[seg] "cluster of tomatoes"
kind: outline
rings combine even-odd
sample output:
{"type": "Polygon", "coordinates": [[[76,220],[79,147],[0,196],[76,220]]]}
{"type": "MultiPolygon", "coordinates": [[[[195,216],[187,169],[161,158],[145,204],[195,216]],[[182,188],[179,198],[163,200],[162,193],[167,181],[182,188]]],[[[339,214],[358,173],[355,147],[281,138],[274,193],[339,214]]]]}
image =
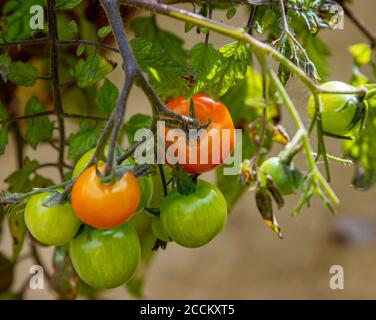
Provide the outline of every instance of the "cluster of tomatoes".
{"type": "MultiPolygon", "coordinates": [[[[76,179],[71,192],[71,201],[57,206],[48,207],[44,205],[53,194],[48,192],[36,194],[28,199],[25,210],[25,222],[32,236],[43,244],[56,246],[68,244],[71,261],[79,277],[90,286],[97,288],[111,288],[119,286],[127,282],[136,270],[140,259],[141,249],[139,237],[130,220],[132,216],[139,214],[150,205],[156,180],[153,176],[136,177],[131,171],[127,171],[121,178],[111,183],[103,183],[97,173],[103,170],[105,164],[101,162],[86,169],[95,151],[94,149],[88,152],[77,162],[72,175],[76,179]]],[[[159,207],[160,215],[150,215],[152,230],[156,238],[164,242],[173,241],[182,246],[192,248],[202,246],[208,243],[224,228],[227,218],[227,204],[223,195],[217,187],[204,180],[197,180],[193,191],[188,194],[180,194],[177,189],[172,189],[166,197],[162,197],[159,207]]],[[[212,170],[228,159],[234,147],[234,128],[231,117],[227,109],[222,103],[214,101],[206,95],[195,95],[194,100],[195,118],[203,124],[211,123],[205,127],[206,133],[213,129],[228,129],[232,132],[229,153],[223,155],[219,163],[213,163],[211,152],[206,163],[186,163],[181,166],[187,173],[197,174],[212,170]]],[[[180,97],[166,105],[172,110],[187,117],[190,112],[190,102],[180,97]]],[[[200,153],[200,143],[193,150],[188,141],[185,145],[187,153],[191,152],[200,153]]],[[[127,164],[134,164],[134,160],[126,159],[127,164]]]]}
{"type": "MultiPolygon", "coordinates": [[[[71,193],[71,202],[52,207],[43,206],[52,193],[40,193],[29,198],[25,211],[25,222],[31,234],[43,244],[56,246],[69,243],[69,250],[72,263],[80,278],[92,287],[99,288],[110,288],[120,286],[129,280],[137,268],[140,259],[141,249],[138,235],[129,220],[149,205],[152,198],[155,182],[152,176],[136,177],[129,170],[123,177],[110,184],[103,184],[96,171],[104,169],[103,163],[85,169],[95,150],[91,150],[80,159],[74,168],[73,177],[77,178],[71,193]]],[[[227,203],[222,193],[217,187],[206,181],[197,179],[194,192],[182,195],[177,188],[170,191],[167,196],[162,198],[159,208],[159,215],[152,215],[152,230],[156,238],[164,242],[173,241],[182,246],[192,248],[203,246],[209,242],[224,228],[227,218],[227,203]]],[[[208,162],[186,163],[180,166],[189,174],[198,174],[212,170],[227,160],[234,148],[235,139],[234,126],[228,110],[222,103],[216,102],[206,95],[194,95],[194,117],[204,126],[206,131],[227,129],[231,130],[229,154],[221,154],[220,163],[213,163],[210,144],[208,162]]],[[[322,108],[321,113],[323,128],[326,132],[338,135],[348,134],[356,125],[361,102],[356,95],[346,95],[324,94],[322,98],[322,108]]],[[[299,170],[291,163],[284,163],[278,156],[265,160],[259,169],[259,180],[262,185],[268,176],[282,195],[288,195],[295,192],[302,183],[303,177],[299,170]]],[[[191,102],[179,96],[167,105],[172,111],[185,116],[191,116],[191,102]]],[[[345,90],[352,89],[347,85],[336,81],[323,86],[328,89],[345,90]]],[[[185,147],[188,160],[190,152],[198,153],[196,159],[200,159],[200,144],[192,148],[187,140],[185,147]]],[[[309,105],[309,114],[314,115],[314,103],[312,98],[309,105]]]]}

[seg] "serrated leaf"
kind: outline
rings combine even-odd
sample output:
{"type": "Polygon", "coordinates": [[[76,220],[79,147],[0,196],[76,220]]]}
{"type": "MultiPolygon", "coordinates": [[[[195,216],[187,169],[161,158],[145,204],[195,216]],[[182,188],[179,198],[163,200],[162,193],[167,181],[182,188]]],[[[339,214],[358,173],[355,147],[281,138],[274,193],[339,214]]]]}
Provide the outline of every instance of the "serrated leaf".
{"type": "Polygon", "coordinates": [[[56,3],[56,7],[60,10],[71,10],[82,3],[83,0],[57,0],[56,3]]]}
{"type": "Polygon", "coordinates": [[[19,61],[17,62],[13,62],[11,65],[10,71],[8,74],[8,80],[18,85],[27,87],[34,86],[36,83],[38,78],[39,72],[37,68],[30,64],[19,61]]]}
{"type": "Polygon", "coordinates": [[[194,88],[192,90],[193,94],[200,92],[207,84],[208,80],[207,77],[212,71],[218,61],[222,57],[212,44],[198,43],[190,50],[189,54],[192,68],[196,75],[196,80],[194,88]]]}
{"type": "Polygon", "coordinates": [[[79,131],[70,135],[68,139],[69,148],[68,153],[68,158],[72,160],[73,162],[77,162],[82,155],[94,147],[95,147],[101,131],[101,127],[94,122],[89,120],[85,120],[80,123],[80,127],[79,131]]]}
{"type": "Polygon", "coordinates": [[[139,17],[133,20],[131,27],[132,31],[135,33],[136,37],[141,37],[152,42],[154,44],[159,47],[164,48],[169,56],[176,61],[183,63],[185,62],[187,56],[186,52],[183,47],[184,41],[180,38],[174,34],[168,31],[162,29],[157,25],[155,17],[139,17]]]}
{"type": "Polygon", "coordinates": [[[51,279],[51,283],[54,289],[58,294],[60,299],[67,300],[72,300],[76,298],[78,294],[79,288],[79,279],[74,269],[70,259],[69,254],[68,246],[56,246],[53,255],[53,273],[51,279]]]}
{"type": "Polygon", "coordinates": [[[104,58],[96,54],[92,54],[84,60],[80,59],[71,75],[77,79],[77,85],[82,88],[84,88],[92,85],[103,79],[105,76],[113,70],[112,64],[104,58]]]}
{"type": "Polygon", "coordinates": [[[134,144],[134,137],[137,130],[146,128],[150,128],[150,127],[152,123],[152,119],[149,115],[141,114],[135,114],[127,121],[124,127],[125,130],[130,144],[134,144]]]}
{"type": "Polygon", "coordinates": [[[188,87],[184,78],[189,76],[185,66],[171,59],[165,48],[159,46],[147,40],[139,38],[131,39],[131,45],[135,56],[140,66],[144,72],[148,74],[148,77],[152,85],[160,96],[165,97],[177,96],[184,94],[188,91],[188,87]]]}
{"type": "Polygon", "coordinates": [[[25,203],[21,202],[12,205],[9,207],[7,209],[9,228],[13,241],[12,256],[12,260],[14,263],[17,259],[22,249],[25,237],[26,231],[26,227],[24,219],[24,213],[25,203]]]}
{"type": "Polygon", "coordinates": [[[33,186],[30,177],[31,173],[32,173],[39,167],[39,163],[35,160],[31,161],[30,160],[26,160],[23,167],[20,169],[14,172],[5,179],[5,182],[7,182],[9,186],[9,190],[10,192],[19,193],[23,193],[27,192],[31,190],[33,186]]]}
{"type": "MultiPolygon", "coordinates": [[[[34,150],[40,142],[45,141],[51,139],[53,132],[53,123],[49,120],[48,116],[43,116],[34,118],[27,120],[27,128],[25,136],[26,140],[29,142],[34,150]]],[[[43,105],[36,97],[32,97],[29,101],[26,106],[25,115],[32,115],[40,112],[45,111],[45,107],[43,105]]]]}
{"type": "Polygon", "coordinates": [[[99,38],[103,39],[104,38],[109,35],[112,31],[112,30],[111,26],[104,26],[99,29],[97,33],[99,38]]]}
{"type": "Polygon", "coordinates": [[[108,115],[111,114],[116,105],[119,94],[119,91],[117,87],[111,81],[106,78],[103,84],[99,90],[98,89],[97,98],[98,104],[100,109],[103,113],[108,115]]]}
{"type": "Polygon", "coordinates": [[[221,57],[208,76],[209,82],[209,89],[213,97],[221,97],[232,87],[236,85],[239,80],[243,79],[246,73],[247,69],[251,62],[251,56],[249,48],[244,43],[238,42],[234,42],[222,47],[219,51],[221,57]]]}
{"type": "Polygon", "coordinates": [[[0,55],[0,76],[6,84],[11,67],[11,59],[8,54],[2,54],[4,55],[0,55]]]}
{"type": "Polygon", "coordinates": [[[349,47],[349,51],[352,55],[354,57],[355,61],[358,65],[362,65],[367,64],[371,61],[372,55],[372,51],[371,47],[367,44],[366,44],[360,43],[362,44],[356,44],[349,47]]]}

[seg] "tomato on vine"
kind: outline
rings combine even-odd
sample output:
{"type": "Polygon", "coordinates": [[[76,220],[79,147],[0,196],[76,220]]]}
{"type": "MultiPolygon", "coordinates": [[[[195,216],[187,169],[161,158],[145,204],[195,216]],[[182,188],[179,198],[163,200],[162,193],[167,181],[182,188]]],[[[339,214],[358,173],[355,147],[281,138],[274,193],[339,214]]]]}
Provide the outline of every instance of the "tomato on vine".
{"type": "Polygon", "coordinates": [[[302,185],[303,181],[303,177],[301,172],[297,169],[293,163],[286,163],[282,161],[279,157],[273,157],[264,161],[260,167],[258,175],[259,175],[259,179],[262,185],[266,187],[267,181],[267,177],[269,176],[278,190],[282,195],[289,195],[295,193],[302,185]]]}
{"type": "Polygon", "coordinates": [[[74,268],[81,279],[93,288],[104,289],[117,287],[127,282],[135,272],[139,263],[141,253],[140,242],[136,231],[129,222],[115,228],[106,230],[95,229],[87,227],[75,238],[70,242],[69,249],[70,257],[74,268]]]}
{"type": "MultiPolygon", "coordinates": [[[[79,176],[72,189],[72,206],[74,211],[82,221],[91,226],[98,228],[112,228],[118,226],[128,220],[136,211],[139,205],[141,197],[141,189],[136,177],[130,172],[125,173],[125,175],[112,184],[102,184],[99,177],[97,175],[95,166],[92,166],[87,169],[79,176]]],[[[97,169],[101,170],[104,168],[104,164],[99,164],[97,169]]]]}
{"type": "Polygon", "coordinates": [[[26,225],[32,236],[40,242],[47,245],[62,245],[70,241],[74,237],[78,230],[81,223],[73,211],[71,205],[67,203],[61,205],[50,207],[44,206],[44,203],[54,194],[50,192],[46,192],[44,193],[40,193],[30,197],[27,202],[24,215],[26,225]]]}
{"type": "MultiPolygon", "coordinates": [[[[193,107],[194,111],[191,115],[191,100],[188,100],[181,96],[170,101],[166,106],[172,111],[185,116],[191,116],[198,120],[203,128],[198,133],[198,137],[192,138],[198,143],[193,143],[188,137],[186,132],[177,132],[177,129],[166,128],[165,133],[166,146],[168,147],[177,142],[184,141],[184,145],[180,147],[185,151],[180,154],[175,153],[170,155],[166,155],[167,163],[171,164],[169,157],[176,161],[189,173],[203,173],[214,169],[224,163],[230,156],[234,149],[235,139],[235,134],[234,125],[230,114],[226,106],[222,103],[218,101],[214,101],[210,96],[203,94],[196,94],[193,98],[193,107]],[[169,133],[176,136],[173,141],[169,141],[168,137],[169,133]],[[214,142],[213,139],[219,139],[218,143],[214,142]]],[[[185,128],[187,132],[190,128],[185,128]]]]}
{"type": "MultiPolygon", "coordinates": [[[[322,121],[323,131],[330,136],[339,137],[349,135],[351,131],[361,125],[364,120],[366,113],[366,102],[358,94],[325,93],[318,95],[321,102],[321,108],[320,112],[322,121]]],[[[324,89],[336,91],[356,91],[357,88],[345,83],[338,81],[333,81],[325,83],[321,87],[324,89]]],[[[311,96],[308,103],[308,114],[312,119],[315,115],[315,100],[313,96],[311,96]]]]}
{"type": "Polygon", "coordinates": [[[171,239],[182,246],[192,248],[203,246],[212,240],[215,236],[219,234],[226,224],[227,218],[227,203],[222,193],[217,187],[206,181],[202,180],[198,180],[195,192],[188,195],[181,195],[176,189],[169,193],[167,197],[162,202],[160,210],[160,217],[163,228],[171,239]]]}

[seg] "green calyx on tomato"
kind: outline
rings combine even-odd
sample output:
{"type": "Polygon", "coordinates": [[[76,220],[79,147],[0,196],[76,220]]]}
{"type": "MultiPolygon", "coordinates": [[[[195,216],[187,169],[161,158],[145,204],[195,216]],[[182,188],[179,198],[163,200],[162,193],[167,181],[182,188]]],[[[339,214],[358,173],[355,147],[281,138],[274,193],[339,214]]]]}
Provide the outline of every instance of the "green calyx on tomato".
{"type": "Polygon", "coordinates": [[[176,189],[169,193],[167,197],[162,202],[160,210],[160,217],[163,228],[171,239],[182,246],[192,248],[203,246],[212,240],[215,236],[219,234],[226,224],[227,218],[227,204],[223,195],[217,187],[204,180],[198,180],[195,192],[188,195],[181,195],[176,189]]]}
{"type": "Polygon", "coordinates": [[[114,288],[122,285],[130,279],[135,272],[139,263],[141,254],[140,242],[137,233],[134,228],[130,223],[126,223],[118,227],[106,230],[95,229],[87,227],[75,238],[70,242],[69,251],[73,266],[79,276],[82,280],[93,288],[104,289],[114,288]]]}
{"type": "Polygon", "coordinates": [[[43,206],[44,204],[54,193],[40,193],[33,196],[28,199],[25,209],[25,223],[32,236],[42,243],[48,245],[62,245],[68,242],[76,235],[81,223],[73,211],[71,206],[68,202],[61,205],[50,207],[43,206]]]}
{"type": "Polygon", "coordinates": [[[282,162],[279,157],[273,157],[264,161],[260,167],[258,175],[261,186],[266,187],[267,185],[267,178],[270,177],[278,190],[282,195],[289,195],[294,193],[301,187],[303,182],[303,178],[302,174],[295,166],[292,162],[288,163],[282,162]]]}
{"type": "MultiPolygon", "coordinates": [[[[320,112],[322,123],[324,133],[330,136],[339,137],[345,136],[351,133],[358,125],[363,123],[366,114],[367,106],[362,96],[358,94],[322,93],[319,97],[321,104],[321,108],[320,112]]],[[[346,83],[338,81],[331,81],[322,85],[321,88],[333,91],[355,91],[358,89],[346,83]]],[[[315,100],[313,96],[311,96],[308,103],[308,115],[312,118],[316,115],[315,100]]]]}

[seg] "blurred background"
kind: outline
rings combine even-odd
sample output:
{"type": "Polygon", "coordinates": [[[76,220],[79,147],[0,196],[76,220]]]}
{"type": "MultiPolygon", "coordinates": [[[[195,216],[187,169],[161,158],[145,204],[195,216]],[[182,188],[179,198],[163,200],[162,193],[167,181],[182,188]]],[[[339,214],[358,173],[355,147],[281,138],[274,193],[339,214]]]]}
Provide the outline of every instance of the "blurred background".
{"type": "MultiPolygon", "coordinates": [[[[332,163],[333,187],[341,201],[335,217],[318,201],[313,201],[311,207],[305,209],[300,217],[294,218],[289,215],[298,198],[289,198],[284,209],[278,212],[278,218],[284,237],[282,241],[264,225],[254,203],[254,195],[248,191],[237,204],[229,218],[226,228],[215,240],[205,247],[193,250],[169,244],[166,250],[159,251],[148,272],[145,288],[145,297],[152,299],[376,299],[376,190],[361,192],[353,189],[350,184],[354,168],[332,163]],[[344,290],[332,290],[328,284],[331,276],[329,272],[331,265],[341,265],[344,269],[344,290]]],[[[322,31],[321,35],[331,48],[332,80],[350,81],[352,56],[346,51],[349,45],[362,42],[366,40],[346,18],[344,30],[322,31]]],[[[376,2],[372,0],[357,0],[352,5],[352,9],[376,31],[376,2]]],[[[203,37],[191,32],[184,36],[184,24],[161,16],[157,18],[160,25],[181,35],[186,39],[186,47],[190,48],[203,37]]],[[[10,139],[6,154],[0,158],[0,189],[6,188],[3,180],[16,166],[14,145],[10,139]]],[[[149,112],[149,105],[142,92],[135,87],[131,95],[127,117],[140,112],[149,112]]],[[[294,80],[289,83],[288,88],[304,119],[308,93],[294,80]]],[[[26,258],[17,266],[15,288],[19,288],[29,274],[29,268],[33,263],[31,259],[26,258]]],[[[31,150],[26,151],[31,158],[37,158],[47,162],[56,157],[51,148],[40,146],[37,151],[31,150]]],[[[26,299],[54,299],[47,287],[43,290],[27,290],[26,299]]],[[[130,299],[124,287],[104,292],[100,297],[112,299],[130,299]]],[[[0,249],[7,253],[11,252],[11,240],[7,229],[0,244],[0,249]]],[[[328,146],[331,154],[341,155],[340,141],[328,139],[328,146]]],[[[243,26],[247,18],[246,12],[239,12],[231,22],[243,26]]],[[[44,247],[41,251],[44,262],[50,267],[52,250],[44,247]]],[[[217,46],[229,43],[228,39],[212,34],[211,41],[217,46]]],[[[121,85],[121,74],[118,69],[110,77],[116,84],[121,85]]],[[[291,135],[294,131],[286,115],[284,122],[291,135]]],[[[45,169],[48,176],[55,177],[57,171],[45,169]]],[[[213,176],[209,174],[203,177],[212,180],[213,176]]]]}

